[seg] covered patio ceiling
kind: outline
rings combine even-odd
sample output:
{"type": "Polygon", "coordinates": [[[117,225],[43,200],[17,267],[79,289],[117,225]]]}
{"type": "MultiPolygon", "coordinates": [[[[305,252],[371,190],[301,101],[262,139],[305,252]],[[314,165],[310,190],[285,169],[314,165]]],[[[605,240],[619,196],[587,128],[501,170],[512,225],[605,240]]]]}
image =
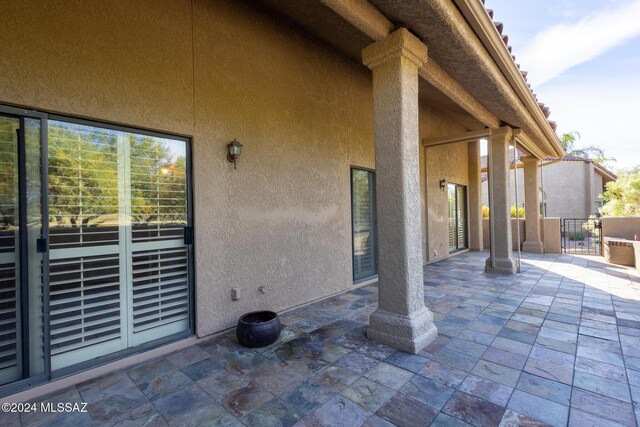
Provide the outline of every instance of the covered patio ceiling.
{"type": "Polygon", "coordinates": [[[425,78],[420,81],[420,98],[423,105],[435,108],[456,119],[471,131],[505,124],[522,130],[524,139],[537,146],[529,149],[541,156],[560,157],[563,153],[554,130],[547,120],[548,109],[539,106],[538,101],[528,87],[524,77],[517,68],[506,45],[479,0],[462,0],[454,2],[439,0],[430,1],[416,0],[405,1],[385,0],[338,2],[331,0],[305,0],[293,2],[282,0],[256,0],[257,5],[296,24],[360,64],[362,49],[376,40],[370,35],[353,25],[353,21],[376,21],[376,17],[383,18],[370,26],[384,26],[385,20],[391,28],[406,27],[426,43],[429,50],[430,71],[421,71],[422,76],[435,72],[439,88],[453,81],[460,86],[445,93],[425,78]],[[338,13],[335,9],[350,8],[349,12],[338,13]],[[463,106],[459,101],[467,99],[472,104],[463,106]],[[350,20],[344,17],[350,13],[356,17],[350,20]],[[487,30],[481,35],[481,29],[487,30]]]}

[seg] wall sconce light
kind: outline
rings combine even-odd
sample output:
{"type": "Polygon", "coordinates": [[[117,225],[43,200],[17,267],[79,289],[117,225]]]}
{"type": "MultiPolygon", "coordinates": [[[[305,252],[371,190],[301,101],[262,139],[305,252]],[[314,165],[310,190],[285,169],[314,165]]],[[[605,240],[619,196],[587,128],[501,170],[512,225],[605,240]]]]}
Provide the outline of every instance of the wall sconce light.
{"type": "Polygon", "coordinates": [[[440,185],[440,190],[443,191],[445,190],[446,186],[446,181],[445,179],[441,179],[439,183],[440,185]]]}
{"type": "Polygon", "coordinates": [[[243,145],[241,144],[234,138],[232,142],[227,145],[228,150],[227,159],[230,162],[234,164],[234,169],[237,169],[236,165],[236,161],[240,155],[243,145]]]}

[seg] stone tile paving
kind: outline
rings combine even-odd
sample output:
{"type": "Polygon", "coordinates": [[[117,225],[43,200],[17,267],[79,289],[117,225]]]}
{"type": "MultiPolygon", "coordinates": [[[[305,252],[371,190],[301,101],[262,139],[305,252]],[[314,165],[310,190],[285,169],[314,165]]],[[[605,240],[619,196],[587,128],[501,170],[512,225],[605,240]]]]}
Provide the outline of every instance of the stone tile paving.
{"type": "Polygon", "coordinates": [[[603,264],[601,259],[562,255],[525,255],[521,273],[510,277],[483,273],[485,253],[467,253],[425,267],[425,303],[433,310],[440,337],[417,355],[410,355],[366,339],[366,321],[377,305],[377,285],[370,285],[281,315],[285,328],[274,346],[253,350],[240,347],[232,334],[226,334],[129,369],[117,371],[42,398],[38,402],[88,402],[88,413],[59,414],[0,414],[0,425],[49,426],[55,425],[148,426],[407,426],[634,426],[640,418],[640,277],[631,269],[603,264]]]}

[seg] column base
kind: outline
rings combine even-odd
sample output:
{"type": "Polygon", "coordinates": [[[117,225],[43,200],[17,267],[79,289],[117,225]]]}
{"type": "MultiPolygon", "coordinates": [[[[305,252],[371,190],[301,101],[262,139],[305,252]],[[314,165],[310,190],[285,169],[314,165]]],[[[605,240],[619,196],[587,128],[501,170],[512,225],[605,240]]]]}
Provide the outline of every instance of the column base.
{"type": "Polygon", "coordinates": [[[492,264],[492,258],[490,257],[486,259],[485,268],[485,272],[491,273],[504,274],[515,274],[517,270],[516,260],[512,257],[504,258],[495,258],[495,268],[492,264]]]}
{"type": "Polygon", "coordinates": [[[522,252],[539,253],[543,253],[544,251],[543,243],[539,241],[525,241],[522,245],[522,252]]]}
{"type": "Polygon", "coordinates": [[[409,316],[402,315],[380,309],[377,309],[370,317],[369,326],[367,330],[367,337],[373,340],[409,353],[416,354],[431,342],[436,339],[438,333],[433,320],[433,315],[425,306],[424,309],[418,311],[409,316]]]}

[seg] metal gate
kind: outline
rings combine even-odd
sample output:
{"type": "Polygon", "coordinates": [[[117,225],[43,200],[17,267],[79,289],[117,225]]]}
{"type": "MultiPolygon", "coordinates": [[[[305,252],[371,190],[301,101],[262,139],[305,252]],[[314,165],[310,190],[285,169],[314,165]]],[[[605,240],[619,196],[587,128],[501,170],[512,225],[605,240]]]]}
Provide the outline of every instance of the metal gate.
{"type": "Polygon", "coordinates": [[[567,218],[562,220],[561,227],[561,240],[563,253],[573,254],[594,255],[602,255],[602,242],[601,223],[599,219],[593,218],[567,218]]]}

